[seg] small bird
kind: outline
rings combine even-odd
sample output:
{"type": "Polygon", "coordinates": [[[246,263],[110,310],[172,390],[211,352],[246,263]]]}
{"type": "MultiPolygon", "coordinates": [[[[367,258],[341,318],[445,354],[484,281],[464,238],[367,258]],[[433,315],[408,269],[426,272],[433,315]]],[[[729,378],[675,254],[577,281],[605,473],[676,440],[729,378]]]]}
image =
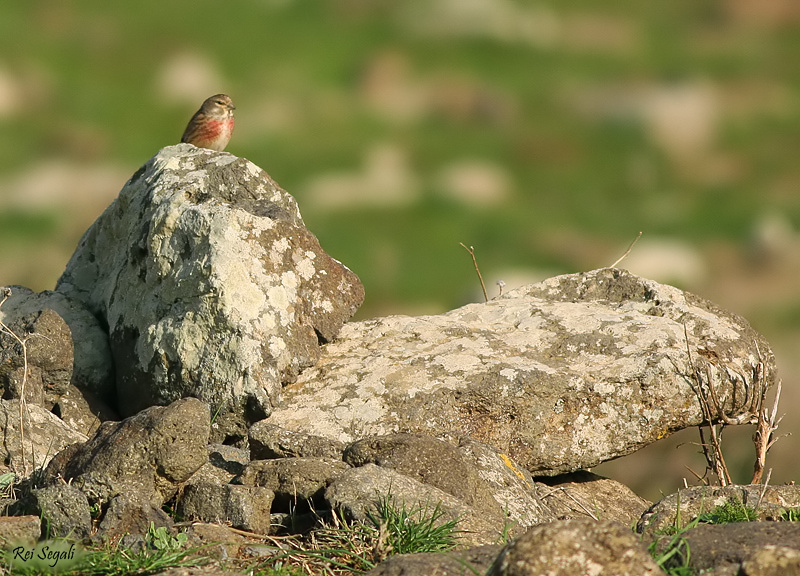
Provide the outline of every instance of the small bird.
{"type": "Polygon", "coordinates": [[[230,140],[234,127],[234,113],[235,107],[230,97],[225,94],[217,94],[206,99],[190,120],[181,138],[181,142],[217,151],[223,151],[230,140]]]}

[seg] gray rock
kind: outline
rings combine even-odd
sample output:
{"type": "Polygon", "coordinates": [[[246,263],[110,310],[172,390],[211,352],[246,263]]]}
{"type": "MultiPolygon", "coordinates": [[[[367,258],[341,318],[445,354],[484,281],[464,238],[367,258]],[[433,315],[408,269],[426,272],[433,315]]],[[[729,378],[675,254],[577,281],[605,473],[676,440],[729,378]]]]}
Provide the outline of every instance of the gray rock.
{"type": "Polygon", "coordinates": [[[369,513],[375,514],[380,500],[385,499],[397,509],[403,509],[418,521],[435,513],[439,516],[435,526],[457,519],[457,536],[461,546],[473,546],[497,543],[502,537],[505,526],[505,518],[502,513],[498,514],[495,507],[480,509],[468,505],[448,493],[387,468],[382,468],[371,463],[357,468],[352,468],[335,477],[325,491],[325,498],[332,509],[343,511],[347,518],[357,521],[369,522],[369,513]]]}
{"type": "Polygon", "coordinates": [[[82,391],[70,384],[66,391],[59,397],[52,408],[52,412],[64,421],[71,428],[88,436],[94,434],[102,422],[109,420],[119,420],[118,414],[104,402],[96,397],[89,391],[82,391]]]}
{"type": "MultiPolygon", "coordinates": [[[[753,572],[757,564],[764,565],[767,557],[773,556],[772,565],[780,564],[774,546],[781,547],[780,556],[789,562],[797,563],[797,556],[800,552],[800,526],[795,522],[745,522],[717,525],[701,524],[684,532],[682,536],[686,539],[689,553],[688,566],[696,575],[712,569],[717,573],[742,574],[742,564],[748,562],[753,572]],[[786,551],[793,550],[793,554],[786,551]]],[[[684,554],[678,553],[665,564],[666,569],[685,562],[684,554]]],[[[780,574],[795,574],[790,571],[785,571],[780,574]]]]}
{"type": "Polygon", "coordinates": [[[156,529],[165,527],[171,530],[173,526],[173,521],[165,512],[145,499],[135,494],[121,494],[112,498],[104,512],[96,533],[92,538],[94,545],[105,545],[119,542],[120,538],[130,534],[136,537],[144,537],[148,532],[151,525],[156,529]]]}
{"type": "Polygon", "coordinates": [[[211,483],[221,486],[227,484],[243,471],[249,462],[249,457],[246,451],[235,447],[212,443],[209,447],[209,460],[200,467],[186,482],[186,486],[199,483],[211,483]]]}
{"type": "Polygon", "coordinates": [[[507,455],[495,448],[468,438],[460,438],[458,451],[466,461],[471,462],[481,479],[488,485],[493,496],[500,506],[507,518],[507,532],[512,536],[516,536],[519,530],[556,519],[556,515],[541,497],[542,493],[550,489],[546,486],[534,481],[530,473],[515,462],[507,455]]]}
{"type": "Polygon", "coordinates": [[[209,446],[209,464],[213,465],[229,473],[236,475],[240,474],[251,460],[248,451],[231,446],[220,444],[213,444],[209,446]]]}
{"type": "Polygon", "coordinates": [[[221,560],[226,560],[240,557],[247,543],[244,536],[226,526],[214,523],[193,522],[186,530],[187,538],[187,547],[193,548],[202,547],[202,554],[221,560]]]}
{"type": "Polygon", "coordinates": [[[501,545],[485,545],[479,547],[443,553],[404,554],[391,556],[366,573],[367,576],[472,576],[485,573],[502,549],[501,545]]]}
{"type": "Polygon", "coordinates": [[[0,444],[0,461],[8,462],[11,469],[21,476],[26,476],[35,469],[47,465],[56,454],[71,444],[85,442],[88,437],[75,430],[47,409],[34,404],[26,404],[21,411],[19,400],[0,400],[0,430],[2,437],[0,444]],[[21,442],[24,435],[24,450],[21,442]]]}
{"type": "Polygon", "coordinates": [[[349,469],[348,465],[339,460],[319,458],[285,458],[270,460],[256,460],[247,465],[237,481],[247,486],[257,486],[266,488],[275,493],[274,511],[279,512],[307,511],[310,505],[318,506],[323,502],[322,498],[326,487],[330,481],[349,469]]]}
{"type": "Polygon", "coordinates": [[[236,528],[262,534],[270,534],[270,512],[274,495],[271,490],[257,486],[221,485],[210,483],[194,483],[186,486],[178,501],[177,510],[180,516],[189,520],[198,520],[206,522],[220,522],[229,524],[236,528]]]}
{"type": "Polygon", "coordinates": [[[762,389],[775,381],[774,358],[766,341],[742,319],[694,295],[614,269],[603,269],[585,273],[562,276],[516,290],[489,302],[469,305],[439,316],[382,318],[347,324],[336,341],[325,346],[324,359],[284,391],[284,404],[269,417],[273,425],[347,443],[366,436],[403,432],[468,437],[493,446],[536,475],[551,475],[587,468],[634,451],[680,429],[700,424],[704,419],[691,375],[696,367],[707,391],[709,374],[721,407],[731,421],[749,422],[762,389]]]}
{"type": "Polygon", "coordinates": [[[91,533],[92,522],[88,499],[78,488],[67,484],[61,483],[45,487],[30,490],[19,503],[17,510],[23,514],[32,514],[41,518],[41,534],[43,538],[68,537],[77,540],[87,537],[91,533]]]}
{"type": "Polygon", "coordinates": [[[502,511],[488,487],[472,464],[465,461],[457,448],[446,442],[429,436],[410,434],[396,434],[384,436],[365,438],[350,445],[344,450],[343,460],[355,468],[368,463],[391,469],[427,485],[435,487],[455,497],[464,503],[482,510],[491,510],[494,515],[501,515],[502,511]]]}
{"type": "Polygon", "coordinates": [[[573,576],[577,574],[605,574],[617,576],[659,576],[663,574],[635,534],[628,528],[616,522],[574,519],[553,522],[534,527],[506,547],[489,570],[486,576],[539,576],[543,574],[550,576],[573,576]]]}
{"type": "MultiPolygon", "coordinates": [[[[65,393],[69,384],[83,391],[87,391],[103,402],[111,402],[114,396],[113,373],[108,337],[95,317],[79,303],[56,292],[46,291],[38,293],[21,286],[0,287],[0,292],[10,290],[11,294],[0,308],[0,319],[20,337],[26,339],[27,357],[30,372],[42,381],[50,405],[44,406],[49,409],[61,394],[65,393]]],[[[14,339],[5,335],[0,337],[0,385],[4,377],[20,380],[23,361],[21,348],[14,339]]]]}
{"type": "Polygon", "coordinates": [[[755,485],[732,485],[727,487],[711,486],[691,487],[670,495],[652,505],[641,517],[636,527],[636,531],[651,539],[655,534],[669,528],[682,528],[686,526],[700,515],[711,511],[727,502],[732,501],[750,508],[756,509],[757,519],[763,521],[780,520],[783,512],[787,509],[800,507],[800,486],[794,485],[773,486],[755,485]]]}
{"type": "Polygon", "coordinates": [[[81,302],[108,326],[121,414],[128,415],[155,404],[164,404],[190,395],[208,402],[222,413],[235,412],[250,423],[265,417],[279,400],[281,384],[292,381],[300,370],[314,364],[319,356],[319,341],[330,341],[363,300],[363,287],[352,272],[326,254],[303,224],[295,200],[256,165],[231,155],[182,144],[165,148],[133,175],[117,198],[85,234],[57,285],[57,291],[81,302]]]}
{"type": "Polygon", "coordinates": [[[81,488],[93,502],[105,503],[118,494],[136,495],[158,508],[173,496],[181,484],[208,460],[209,412],[208,405],[194,398],[185,398],[165,407],[152,407],[121,422],[104,422],[93,438],[81,445],[70,449],[64,455],[54,459],[44,472],[49,479],[62,478],[81,488]]]}
{"type": "Polygon", "coordinates": [[[790,574],[800,574],[800,552],[795,548],[768,544],[749,555],[747,559],[742,562],[739,574],[743,576],[786,576],[790,574]]]}
{"type": "Polygon", "coordinates": [[[0,545],[5,549],[19,545],[31,547],[38,541],[41,535],[41,520],[39,516],[33,515],[25,515],[23,516],[0,516],[0,545]]]}
{"type": "Polygon", "coordinates": [[[539,493],[542,499],[559,519],[587,517],[596,519],[616,521],[626,526],[633,526],[653,503],[641,498],[620,482],[585,471],[572,473],[547,479],[547,484],[539,493]]]}
{"type": "Polygon", "coordinates": [[[270,423],[267,418],[254,424],[249,428],[249,438],[250,456],[252,460],[294,457],[316,457],[340,459],[345,446],[343,443],[317,436],[310,435],[285,429],[270,423]]]}

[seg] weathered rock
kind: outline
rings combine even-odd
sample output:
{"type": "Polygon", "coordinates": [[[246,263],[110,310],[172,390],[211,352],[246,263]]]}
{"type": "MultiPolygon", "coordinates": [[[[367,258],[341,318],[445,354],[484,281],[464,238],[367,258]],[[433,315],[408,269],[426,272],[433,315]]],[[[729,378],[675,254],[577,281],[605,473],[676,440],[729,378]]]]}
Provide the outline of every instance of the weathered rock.
{"type": "Polygon", "coordinates": [[[348,518],[358,521],[369,522],[369,513],[375,513],[382,498],[396,508],[404,508],[416,521],[435,514],[439,516],[434,524],[439,525],[457,519],[457,536],[461,546],[475,546],[499,542],[505,527],[505,516],[496,513],[496,508],[480,509],[466,504],[448,493],[387,468],[382,468],[370,463],[357,468],[352,468],[335,477],[325,491],[325,498],[332,509],[343,511],[348,518]]]}
{"type": "Polygon", "coordinates": [[[194,522],[186,529],[187,538],[187,546],[192,548],[201,547],[203,554],[222,560],[239,557],[246,543],[245,538],[228,527],[219,524],[211,523],[194,522]]]}
{"type": "Polygon", "coordinates": [[[507,519],[506,532],[513,537],[517,535],[519,530],[556,519],[556,516],[540,495],[550,490],[546,485],[535,482],[530,473],[516,463],[508,456],[495,448],[468,438],[460,438],[458,451],[466,461],[471,462],[478,474],[489,487],[494,498],[499,504],[507,519]]]}
{"type": "Polygon", "coordinates": [[[38,541],[41,535],[41,517],[34,515],[27,515],[23,516],[0,516],[0,547],[15,546],[19,545],[31,547],[38,541]]]}
{"type": "MultiPolygon", "coordinates": [[[[797,562],[797,556],[800,552],[800,525],[795,522],[744,522],[718,525],[701,524],[682,533],[688,545],[664,564],[666,568],[683,565],[687,559],[689,568],[697,575],[713,568],[715,574],[729,573],[733,575],[742,574],[742,564],[749,563],[751,571],[756,571],[756,562],[763,564],[767,554],[775,554],[775,546],[782,548],[781,556],[790,562],[797,562]],[[685,559],[686,549],[689,557],[685,559]],[[786,552],[793,549],[793,553],[786,552]]],[[[773,558],[773,566],[778,563],[778,558],[773,558]]],[[[790,570],[779,574],[794,574],[790,570]]]]}
{"type": "Polygon", "coordinates": [[[590,517],[596,520],[614,520],[626,526],[632,526],[652,504],[638,496],[621,483],[586,471],[580,471],[574,473],[548,478],[546,487],[540,491],[540,496],[559,519],[590,517]]]}
{"type": "Polygon", "coordinates": [[[36,468],[47,465],[56,454],[72,443],[85,442],[87,437],[73,429],[51,412],[40,406],[33,404],[26,404],[21,411],[19,400],[0,400],[0,430],[2,437],[0,444],[0,461],[9,463],[9,468],[24,477],[36,468]],[[24,451],[21,442],[21,428],[24,436],[24,451]]]}
{"type": "Polygon", "coordinates": [[[800,507],[800,486],[794,485],[773,486],[755,485],[733,485],[725,487],[711,486],[702,486],[687,488],[664,498],[651,506],[641,517],[637,525],[636,530],[650,538],[668,528],[683,528],[702,514],[708,513],[729,501],[754,509],[758,520],[765,521],[780,520],[783,512],[788,509],[800,507]]]}
{"type": "MultiPolygon", "coordinates": [[[[0,292],[10,291],[10,295],[0,308],[0,319],[19,337],[25,340],[29,373],[27,378],[41,380],[48,404],[43,406],[49,409],[66,390],[69,384],[83,391],[88,391],[103,402],[111,402],[114,396],[113,373],[108,338],[95,317],[79,303],[56,292],[46,291],[38,293],[21,286],[0,287],[0,292]]],[[[0,384],[9,389],[8,379],[21,383],[23,358],[21,347],[15,338],[3,334],[0,338],[0,384]]]]}
{"type": "Polygon", "coordinates": [[[249,461],[246,451],[234,447],[217,444],[212,444],[209,448],[209,460],[200,467],[186,482],[186,486],[201,483],[211,483],[221,486],[227,484],[242,472],[249,461]]]}
{"type": "Polygon", "coordinates": [[[274,510],[279,512],[304,511],[309,509],[310,503],[317,506],[322,504],[324,491],[329,482],[348,469],[348,465],[339,460],[319,458],[285,458],[269,460],[256,460],[247,465],[237,480],[247,486],[257,486],[267,488],[275,493],[275,501],[274,510]]]}
{"type": "Polygon", "coordinates": [[[426,553],[393,555],[368,572],[365,576],[472,576],[485,573],[502,549],[501,545],[485,545],[479,547],[444,553],[426,553]]]}
{"type": "Polygon", "coordinates": [[[291,381],[300,370],[318,361],[320,340],[329,341],[363,301],[363,288],[354,273],[322,251],[315,237],[305,228],[294,199],[251,162],[231,155],[182,144],[165,148],[133,175],[117,198],[85,234],[57,285],[56,290],[81,302],[108,326],[115,368],[120,411],[126,416],[153,404],[164,404],[189,395],[208,401],[217,412],[235,412],[251,423],[265,417],[278,400],[282,383],[291,381]]]}
{"type": "Polygon", "coordinates": [[[294,457],[316,457],[340,459],[345,446],[344,443],[322,437],[314,436],[285,429],[271,424],[267,418],[254,424],[249,428],[249,438],[250,456],[252,460],[294,457]]]}
{"type": "Polygon", "coordinates": [[[210,483],[195,483],[186,486],[178,502],[177,510],[180,516],[189,520],[200,520],[206,522],[225,522],[236,528],[262,534],[270,534],[270,512],[274,495],[272,491],[263,487],[225,484],[221,485],[210,483]]]}
{"type": "Polygon", "coordinates": [[[738,576],[786,576],[790,574],[800,574],[800,552],[795,548],[767,544],[749,555],[747,559],[742,562],[738,576]]]}
{"type": "Polygon", "coordinates": [[[654,576],[663,574],[639,540],[628,528],[616,522],[597,521],[586,519],[575,519],[553,522],[534,527],[506,547],[489,570],[486,576],[538,576],[545,574],[552,576],[573,576],[577,574],[605,574],[617,576],[649,575],[654,576]]]}
{"type": "Polygon", "coordinates": [[[148,501],[157,508],[173,496],[181,483],[185,481],[208,460],[209,412],[208,405],[194,398],[185,398],[165,407],[153,407],[123,421],[103,423],[92,439],[82,445],[69,449],[65,456],[55,458],[45,471],[46,477],[52,479],[60,477],[81,488],[93,502],[106,503],[119,494],[135,495],[148,501]]]}
{"type": "Polygon", "coordinates": [[[28,490],[23,499],[18,502],[15,511],[17,515],[34,515],[41,518],[41,536],[45,538],[54,537],[68,537],[78,540],[88,536],[91,531],[92,522],[88,499],[78,488],[67,484],[61,483],[41,488],[28,490]]]}
{"type": "Polygon", "coordinates": [[[700,374],[707,392],[709,374],[721,408],[732,421],[749,421],[762,390],[775,380],[774,358],[766,341],[742,319],[694,295],[635,276],[621,269],[602,269],[586,273],[561,276],[510,292],[487,303],[469,305],[439,316],[382,318],[346,325],[337,340],[327,345],[321,362],[284,389],[284,404],[269,417],[273,425],[347,443],[366,436],[403,432],[469,437],[494,446],[536,475],[554,474],[583,469],[634,451],[677,430],[703,422],[693,367],[700,374]]]}
{"type": "Polygon", "coordinates": [[[371,462],[381,467],[392,469],[408,477],[448,493],[468,505],[484,510],[492,510],[494,515],[501,515],[502,511],[486,484],[472,465],[467,463],[455,447],[446,442],[429,436],[409,434],[396,434],[384,436],[365,438],[350,445],[344,450],[343,460],[355,468],[371,462]]]}
{"type": "Polygon", "coordinates": [[[135,494],[121,494],[112,498],[105,511],[93,540],[96,545],[116,544],[122,538],[127,535],[144,537],[148,532],[152,523],[154,530],[163,527],[172,529],[173,521],[163,510],[135,494]]]}
{"type": "Polygon", "coordinates": [[[119,420],[117,413],[101,400],[95,397],[91,391],[82,391],[70,384],[66,391],[59,397],[52,408],[52,412],[60,418],[71,428],[89,436],[94,433],[102,422],[109,420],[119,420]]]}
{"type": "Polygon", "coordinates": [[[209,464],[210,464],[231,474],[237,475],[241,473],[250,461],[250,457],[247,451],[230,446],[219,444],[213,444],[209,446],[209,464]]]}

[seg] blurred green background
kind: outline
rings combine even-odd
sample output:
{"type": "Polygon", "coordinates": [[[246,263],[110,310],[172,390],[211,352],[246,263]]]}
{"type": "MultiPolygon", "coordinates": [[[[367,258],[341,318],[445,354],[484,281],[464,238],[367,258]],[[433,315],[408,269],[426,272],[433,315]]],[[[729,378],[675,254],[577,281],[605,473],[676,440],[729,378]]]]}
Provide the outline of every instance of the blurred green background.
{"type": "MultiPolygon", "coordinates": [[[[643,235],[621,267],[696,292],[748,318],[774,345],[784,385],[785,430],[797,429],[799,328],[800,226],[800,4],[794,0],[552,1],[504,0],[264,0],[109,3],[95,0],[5,2],[0,19],[0,284],[21,284],[37,290],[53,288],[82,233],[109,204],[130,175],[162,147],[178,141],[188,119],[205,97],[220,91],[231,95],[237,106],[237,127],[227,151],[255,162],[298,199],[305,221],[326,250],[361,276],[368,297],[357,318],[394,313],[438,313],[482,298],[470,258],[459,242],[474,246],[491,297],[502,279],[508,289],[553,275],[611,265],[641,230],[643,235]]],[[[673,490],[704,468],[691,430],[596,470],[624,481],[648,499],[673,490]]],[[[724,443],[736,481],[748,481],[752,465],[751,427],[729,432],[724,443]]],[[[772,483],[793,480],[800,471],[795,438],[782,438],[771,452],[772,483]]]]}

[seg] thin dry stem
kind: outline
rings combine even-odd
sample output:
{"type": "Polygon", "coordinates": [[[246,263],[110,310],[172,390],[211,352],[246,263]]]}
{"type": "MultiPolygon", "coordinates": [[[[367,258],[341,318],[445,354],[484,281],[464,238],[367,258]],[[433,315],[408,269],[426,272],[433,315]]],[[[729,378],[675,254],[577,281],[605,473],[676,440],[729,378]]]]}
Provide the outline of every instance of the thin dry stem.
{"type": "Polygon", "coordinates": [[[609,267],[614,268],[624,259],[628,256],[634,246],[638,241],[641,237],[644,232],[640,231],[635,239],[631,243],[628,247],[626,251],[609,267]]]}
{"type": "MultiPolygon", "coordinates": [[[[25,392],[29,371],[27,349],[27,338],[22,339],[0,319],[0,333],[4,333],[18,342],[22,349],[23,361],[23,376],[19,396],[19,421],[20,441],[21,457],[23,465],[22,477],[28,477],[28,463],[25,455],[24,432],[24,415],[26,407],[25,392]]],[[[3,297],[0,306],[1,307],[11,295],[11,291],[8,287],[3,290],[3,297]]]]}
{"type": "Polygon", "coordinates": [[[478,266],[473,246],[468,247],[463,243],[459,244],[471,255],[475,269],[477,273],[482,289],[485,300],[485,302],[488,302],[488,296],[484,281],[483,280],[482,275],[478,266]]]}
{"type": "Polygon", "coordinates": [[[776,393],[770,413],[763,407],[766,400],[766,389],[762,390],[757,426],[753,438],[756,451],[756,459],[754,465],[754,473],[750,484],[757,484],[761,482],[765,466],[767,453],[778,438],[773,435],[777,429],[783,417],[777,417],[778,406],[780,399],[782,387],[782,382],[778,381],[776,389],[776,393]]]}

